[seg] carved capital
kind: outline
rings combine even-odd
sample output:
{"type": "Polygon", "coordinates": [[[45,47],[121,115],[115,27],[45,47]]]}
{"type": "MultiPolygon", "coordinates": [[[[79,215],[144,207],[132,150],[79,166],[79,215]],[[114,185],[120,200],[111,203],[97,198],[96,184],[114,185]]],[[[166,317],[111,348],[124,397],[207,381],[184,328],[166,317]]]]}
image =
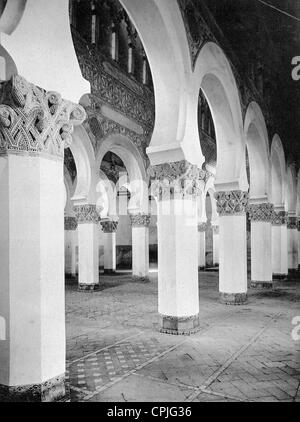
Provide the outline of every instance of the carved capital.
{"type": "Polygon", "coordinates": [[[79,105],[62,99],[59,93],[53,92],[48,92],[28,82],[21,76],[15,74],[11,79],[0,84],[0,153],[14,152],[20,153],[24,152],[37,153],[43,153],[54,156],[63,157],[64,153],[64,149],[70,146],[72,142],[72,136],[73,126],[80,124],[85,120],[86,116],[85,110],[79,105]]]}
{"type": "Polygon", "coordinates": [[[269,203],[262,203],[258,204],[249,204],[247,210],[248,211],[250,220],[254,222],[272,222],[274,210],[274,205],[269,203]]]}
{"type": "Polygon", "coordinates": [[[74,212],[75,212],[78,223],[78,224],[91,223],[96,224],[99,222],[100,218],[99,213],[100,215],[101,210],[100,208],[93,204],[86,204],[82,205],[74,206],[74,212]]]}
{"type": "Polygon", "coordinates": [[[293,216],[288,216],[287,223],[287,228],[290,229],[297,229],[297,217],[293,216]]]}
{"type": "Polygon", "coordinates": [[[139,213],[141,214],[130,214],[130,218],[131,224],[133,227],[149,227],[150,223],[150,218],[151,218],[150,214],[145,214],[139,213]]]}
{"type": "Polygon", "coordinates": [[[101,226],[104,233],[113,233],[117,231],[118,223],[118,221],[108,220],[103,220],[101,221],[100,222],[101,226]]]}
{"type": "Polygon", "coordinates": [[[202,222],[198,224],[198,232],[205,232],[208,227],[208,223],[206,222],[202,222]]]}
{"type": "Polygon", "coordinates": [[[152,182],[152,193],[160,199],[168,197],[171,198],[178,196],[183,198],[187,195],[196,195],[202,190],[204,182],[206,181],[207,175],[205,171],[183,159],[182,161],[167,163],[148,167],[148,174],[152,182]]]}
{"type": "Polygon", "coordinates": [[[273,214],[272,221],[272,225],[277,226],[286,225],[287,223],[287,213],[284,211],[277,211],[279,212],[274,211],[273,214]]]}
{"type": "Polygon", "coordinates": [[[237,190],[232,191],[221,191],[214,194],[215,198],[217,202],[217,211],[220,216],[237,215],[242,215],[246,213],[248,202],[248,193],[243,191],[237,190]]]}
{"type": "Polygon", "coordinates": [[[77,219],[76,217],[72,217],[68,216],[64,218],[64,229],[68,231],[74,231],[76,230],[78,225],[77,219]]]}

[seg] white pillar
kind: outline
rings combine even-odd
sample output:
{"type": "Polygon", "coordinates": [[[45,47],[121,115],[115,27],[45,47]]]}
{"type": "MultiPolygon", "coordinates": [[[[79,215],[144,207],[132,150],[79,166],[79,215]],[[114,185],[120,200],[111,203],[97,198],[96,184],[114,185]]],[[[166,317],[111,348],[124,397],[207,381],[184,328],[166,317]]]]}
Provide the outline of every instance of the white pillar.
{"type": "Polygon", "coordinates": [[[213,266],[218,266],[219,264],[219,226],[214,225],[212,226],[213,234],[213,266]]]}
{"type": "Polygon", "coordinates": [[[219,283],[220,299],[223,303],[236,305],[245,303],[247,300],[247,249],[246,226],[246,209],[248,201],[248,193],[237,190],[216,192],[215,196],[217,202],[217,210],[219,214],[219,283]]]}
{"type": "Polygon", "coordinates": [[[298,269],[298,238],[297,223],[297,219],[295,215],[289,215],[288,218],[287,226],[288,248],[288,271],[291,273],[295,273],[298,269]]]}
{"type": "Polygon", "coordinates": [[[108,274],[115,273],[116,269],[116,233],[118,222],[111,220],[102,220],[100,224],[104,233],[104,273],[108,274]]]}
{"type": "Polygon", "coordinates": [[[285,211],[278,208],[274,210],[272,222],[272,265],[273,279],[283,279],[287,277],[288,272],[287,253],[288,255],[287,238],[287,215],[285,211]]]}
{"type": "Polygon", "coordinates": [[[99,225],[98,227],[99,217],[95,204],[84,204],[75,206],[74,208],[78,221],[78,264],[79,282],[78,289],[84,291],[91,291],[99,289],[99,225]]]}
{"type": "Polygon", "coordinates": [[[82,122],[85,115],[84,111],[73,104],[62,100],[58,94],[46,92],[29,83],[18,75],[1,86],[0,125],[0,313],[2,329],[0,335],[0,401],[53,401],[65,396],[64,376],[65,372],[65,309],[64,286],[64,197],[63,162],[64,146],[69,146],[71,141],[70,132],[72,127],[69,123],[82,122]],[[72,122],[72,114],[76,110],[77,120],[72,122]]]}
{"type": "Polygon", "coordinates": [[[172,334],[191,334],[199,328],[199,305],[197,240],[198,235],[197,226],[198,219],[196,197],[198,190],[195,185],[204,172],[186,161],[167,163],[151,167],[149,173],[157,182],[152,184],[156,193],[158,201],[158,308],[161,318],[161,332],[172,334]],[[190,183],[190,189],[186,192],[184,185],[190,183]]]}
{"type": "Polygon", "coordinates": [[[207,223],[203,222],[202,222],[198,224],[198,269],[203,270],[206,266],[206,233],[207,223]]]}
{"type": "Polygon", "coordinates": [[[132,228],[132,274],[134,278],[148,279],[149,273],[149,236],[150,214],[131,214],[130,216],[132,228]]]}
{"type": "Polygon", "coordinates": [[[251,223],[251,287],[258,288],[273,288],[272,275],[272,253],[271,230],[271,225],[274,209],[273,204],[265,203],[258,204],[250,204],[248,208],[249,216],[251,223]]]}
{"type": "Polygon", "coordinates": [[[66,216],[65,219],[65,257],[65,274],[74,277],[76,276],[76,250],[77,226],[78,226],[76,218],[71,216],[66,216]]]}

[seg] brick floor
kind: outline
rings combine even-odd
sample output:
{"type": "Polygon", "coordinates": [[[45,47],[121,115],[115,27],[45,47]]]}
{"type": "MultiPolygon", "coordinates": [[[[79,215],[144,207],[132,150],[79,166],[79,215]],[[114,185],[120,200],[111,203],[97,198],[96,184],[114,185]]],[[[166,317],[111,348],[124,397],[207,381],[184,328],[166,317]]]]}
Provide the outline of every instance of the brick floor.
{"type": "Polygon", "coordinates": [[[102,290],[91,293],[77,291],[75,283],[68,282],[66,290],[67,350],[67,377],[72,401],[249,401],[300,401],[300,341],[294,341],[291,336],[293,316],[300,315],[300,280],[278,283],[272,291],[265,292],[249,289],[249,304],[237,307],[226,306],[218,302],[218,273],[200,272],[199,276],[200,296],[200,330],[196,335],[185,337],[158,333],[157,296],[157,273],[151,273],[151,282],[140,283],[133,280],[128,273],[122,273],[117,276],[101,276],[102,290]]]}

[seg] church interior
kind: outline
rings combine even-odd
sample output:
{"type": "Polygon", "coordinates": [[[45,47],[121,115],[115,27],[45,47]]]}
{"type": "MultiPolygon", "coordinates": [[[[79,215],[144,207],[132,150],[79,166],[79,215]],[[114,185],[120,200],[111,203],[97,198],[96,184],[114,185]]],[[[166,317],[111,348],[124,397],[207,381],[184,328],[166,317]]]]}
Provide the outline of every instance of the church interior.
{"type": "Polygon", "coordinates": [[[300,402],[300,389],[300,83],[296,66],[300,61],[300,4],[291,0],[0,0],[0,402],[300,402]]]}

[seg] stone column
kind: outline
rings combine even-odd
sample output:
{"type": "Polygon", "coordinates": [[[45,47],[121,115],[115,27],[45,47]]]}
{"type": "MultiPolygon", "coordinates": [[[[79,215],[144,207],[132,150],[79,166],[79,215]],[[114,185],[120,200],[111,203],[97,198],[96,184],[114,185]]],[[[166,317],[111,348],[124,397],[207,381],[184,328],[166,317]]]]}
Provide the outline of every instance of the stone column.
{"type": "Polygon", "coordinates": [[[132,228],[132,273],[133,277],[145,280],[147,280],[149,275],[149,236],[150,214],[131,214],[130,217],[132,228]]]}
{"type": "Polygon", "coordinates": [[[103,220],[100,222],[104,236],[104,274],[110,274],[115,273],[116,269],[116,234],[118,223],[118,221],[108,220],[103,220]]]}
{"type": "Polygon", "coordinates": [[[202,222],[198,224],[198,269],[200,270],[204,270],[206,266],[206,232],[207,224],[206,222],[202,222]]]}
{"type": "Polygon", "coordinates": [[[261,203],[259,204],[249,204],[248,208],[249,216],[251,223],[251,287],[256,288],[273,288],[272,275],[272,253],[271,230],[271,225],[273,216],[274,208],[273,204],[267,203],[261,203]]]}
{"type": "Polygon", "coordinates": [[[212,225],[213,235],[213,266],[219,266],[219,226],[215,225],[212,225]]]}
{"type": "Polygon", "coordinates": [[[235,305],[244,304],[247,300],[247,250],[246,227],[246,209],[248,202],[248,193],[238,190],[232,191],[221,191],[216,193],[215,197],[217,201],[217,211],[219,215],[219,283],[220,299],[222,303],[235,305]]]}
{"type": "Polygon", "coordinates": [[[288,257],[287,236],[287,213],[282,210],[275,209],[273,214],[272,223],[272,265],[273,279],[286,279],[288,272],[288,262],[287,255],[288,257]]]}
{"type": "Polygon", "coordinates": [[[99,288],[99,225],[98,225],[100,217],[95,204],[83,204],[74,206],[74,211],[77,217],[78,223],[78,266],[79,280],[78,289],[82,291],[92,291],[100,289],[99,288]]]}
{"type": "Polygon", "coordinates": [[[65,396],[64,378],[65,374],[65,308],[64,285],[64,195],[63,166],[64,148],[70,146],[72,141],[71,134],[74,124],[81,124],[85,117],[85,112],[81,107],[62,99],[58,93],[44,91],[17,75],[7,82],[2,82],[0,86],[0,274],[0,317],[2,324],[0,339],[0,401],[53,401],[65,396]]]}
{"type": "Polygon", "coordinates": [[[298,269],[298,238],[297,223],[297,219],[295,215],[289,215],[288,218],[287,225],[288,247],[288,272],[292,274],[296,272],[298,269]]]}
{"type": "Polygon", "coordinates": [[[161,318],[161,332],[173,334],[189,334],[195,332],[199,326],[199,309],[197,236],[197,209],[196,196],[199,191],[198,181],[201,177],[205,177],[205,172],[199,169],[186,161],[182,161],[153,166],[148,170],[151,178],[156,181],[151,184],[158,200],[158,308],[161,318]]]}
{"type": "Polygon", "coordinates": [[[65,238],[65,274],[66,274],[72,277],[76,277],[76,248],[77,226],[78,226],[76,217],[66,216],[64,220],[65,238]]]}

